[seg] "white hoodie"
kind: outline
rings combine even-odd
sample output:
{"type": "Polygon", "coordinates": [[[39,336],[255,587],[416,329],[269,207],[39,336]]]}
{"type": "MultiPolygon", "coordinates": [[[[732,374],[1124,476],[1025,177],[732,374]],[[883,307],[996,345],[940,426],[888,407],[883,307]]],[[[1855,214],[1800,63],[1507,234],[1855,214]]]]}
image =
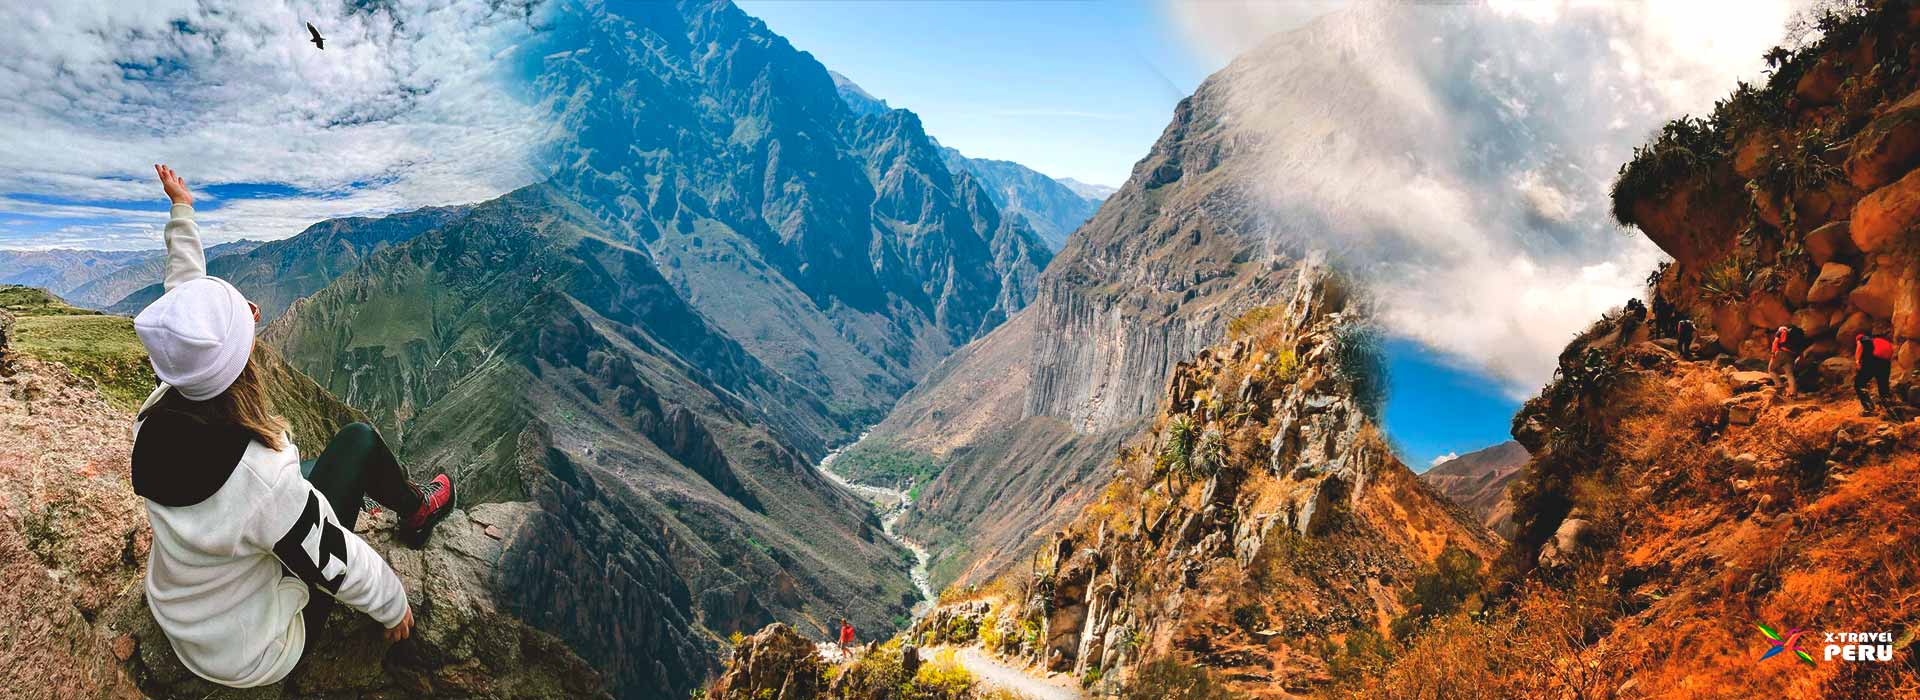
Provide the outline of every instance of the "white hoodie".
{"type": "MultiPolygon", "coordinates": [[[[298,452],[287,437],[281,450],[270,449],[232,427],[208,427],[162,411],[135,423],[134,486],[145,499],[153,537],[145,587],[151,612],[185,666],[207,680],[237,688],[275,683],[290,673],[305,649],[303,612],[310,583],[389,628],[399,625],[408,608],[399,578],[365,542],[338,523],[326,498],[302,477],[298,452]]],[[[191,206],[175,205],[164,233],[168,251],[165,288],[205,276],[205,262],[191,206]]],[[[170,388],[163,384],[146,400],[142,414],[170,388]]]]}

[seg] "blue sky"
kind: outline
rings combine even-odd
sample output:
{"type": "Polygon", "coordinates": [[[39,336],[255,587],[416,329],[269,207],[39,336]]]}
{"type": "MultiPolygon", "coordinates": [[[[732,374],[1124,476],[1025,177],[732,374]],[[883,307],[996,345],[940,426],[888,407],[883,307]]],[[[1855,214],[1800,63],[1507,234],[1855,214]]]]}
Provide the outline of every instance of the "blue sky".
{"type": "Polygon", "coordinates": [[[1384,411],[1384,428],[1410,467],[1424,472],[1436,459],[1463,454],[1509,439],[1509,420],[1521,403],[1495,382],[1478,373],[1467,370],[1419,343],[1404,339],[1392,339],[1387,342],[1389,395],[1384,411]]]}
{"type": "Polygon", "coordinates": [[[1013,160],[1050,175],[1117,187],[1166,126],[1174,106],[1224,61],[1197,54],[1171,29],[1174,21],[1161,4],[1139,0],[1023,2],[959,1],[886,3],[869,1],[747,0],[738,4],[803,50],[894,107],[915,110],[931,135],[970,156],[1013,160]]]}

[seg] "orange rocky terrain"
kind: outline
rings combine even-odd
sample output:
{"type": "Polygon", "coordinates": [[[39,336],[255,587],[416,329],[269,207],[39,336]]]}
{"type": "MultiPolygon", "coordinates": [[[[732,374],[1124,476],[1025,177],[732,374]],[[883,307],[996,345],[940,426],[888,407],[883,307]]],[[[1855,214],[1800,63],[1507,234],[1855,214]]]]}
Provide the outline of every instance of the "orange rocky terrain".
{"type": "Polygon", "coordinates": [[[1920,626],[1920,555],[1920,426],[1912,421],[1920,346],[1920,58],[1910,50],[1920,36],[1920,11],[1903,2],[1877,2],[1819,19],[1820,39],[1799,50],[1771,51],[1772,79],[1764,86],[1743,85],[1706,119],[1677,119],[1623,168],[1614,190],[1615,213],[1675,258],[1649,282],[1701,328],[1694,361],[1682,360],[1672,339],[1648,339],[1648,325],[1620,312],[1603,318],[1566,348],[1554,381],[1514,418],[1514,436],[1533,454],[1512,492],[1516,535],[1482,609],[1440,621],[1398,652],[1382,674],[1354,687],[1372,697],[1894,698],[1920,696],[1920,674],[1910,645],[1920,626]],[[1897,342],[1893,406],[1867,417],[1852,397],[1851,339],[1863,330],[1886,334],[1897,342]],[[1785,397],[1764,375],[1770,330],[1786,322],[1802,326],[1812,343],[1797,367],[1804,395],[1785,397]],[[1829,636],[1867,635],[1869,651],[1891,660],[1850,661],[1829,636]],[[1809,652],[1761,658],[1775,645],[1761,625],[1809,652]]]}

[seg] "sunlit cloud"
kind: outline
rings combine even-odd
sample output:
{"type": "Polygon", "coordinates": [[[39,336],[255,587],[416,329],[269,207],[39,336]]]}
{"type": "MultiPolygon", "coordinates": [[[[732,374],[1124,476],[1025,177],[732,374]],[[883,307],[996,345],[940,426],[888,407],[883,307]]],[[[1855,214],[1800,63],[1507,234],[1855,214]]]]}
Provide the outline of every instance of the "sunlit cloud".
{"type": "Polygon", "coordinates": [[[209,194],[201,197],[209,239],[279,239],[328,217],[385,212],[489,198],[535,179],[531,153],[549,137],[550,119],[517,98],[504,67],[519,44],[533,32],[528,9],[516,3],[391,2],[365,8],[318,0],[117,2],[112,0],[31,0],[0,5],[0,22],[13,29],[0,38],[0,87],[9,97],[0,109],[0,195],[0,216],[9,221],[38,218],[39,227],[0,229],[0,246],[51,245],[83,241],[103,247],[147,246],[166,206],[152,180],[152,163],[169,162],[197,188],[236,183],[283,186],[284,194],[215,203],[209,194]],[[81,204],[113,201],[114,211],[79,212],[71,226],[49,226],[50,201],[81,204]],[[305,42],[304,22],[316,24],[329,40],[324,52],[305,42]],[[151,207],[124,207],[124,203],[156,201],[151,207]]]}
{"type": "Polygon", "coordinates": [[[1654,246],[1610,221],[1607,189],[1620,164],[1662,123],[1683,113],[1702,113],[1740,81],[1763,78],[1762,53],[1780,40],[1795,5],[1781,1],[1736,3],[1558,3],[1530,1],[1474,5],[1359,3],[1301,25],[1297,13],[1253,1],[1172,4],[1196,50],[1236,50],[1241,56],[1215,77],[1233,126],[1253,137],[1236,141],[1262,190],[1279,250],[1302,245],[1330,250],[1369,281],[1388,331],[1413,339],[1499,383],[1515,398],[1530,394],[1551,375],[1558,350],[1597,315],[1639,294],[1661,255],[1654,246]]]}

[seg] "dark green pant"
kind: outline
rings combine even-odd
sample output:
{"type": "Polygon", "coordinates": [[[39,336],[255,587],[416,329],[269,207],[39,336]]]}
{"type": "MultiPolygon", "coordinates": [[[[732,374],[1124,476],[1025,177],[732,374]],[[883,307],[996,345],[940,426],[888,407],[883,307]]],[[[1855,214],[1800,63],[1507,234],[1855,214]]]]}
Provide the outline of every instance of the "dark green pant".
{"type": "MultiPolygon", "coordinates": [[[[366,423],[355,423],[344,427],[331,440],[319,457],[302,463],[302,473],[314,488],[326,497],[339,524],[350,532],[357,523],[363,500],[368,497],[404,518],[418,510],[422,503],[421,496],[409,482],[407,473],[376,431],[366,423]]],[[[332,597],[319,588],[309,585],[310,600],[303,613],[308,641],[314,639],[322,629],[335,603],[332,597]]]]}

